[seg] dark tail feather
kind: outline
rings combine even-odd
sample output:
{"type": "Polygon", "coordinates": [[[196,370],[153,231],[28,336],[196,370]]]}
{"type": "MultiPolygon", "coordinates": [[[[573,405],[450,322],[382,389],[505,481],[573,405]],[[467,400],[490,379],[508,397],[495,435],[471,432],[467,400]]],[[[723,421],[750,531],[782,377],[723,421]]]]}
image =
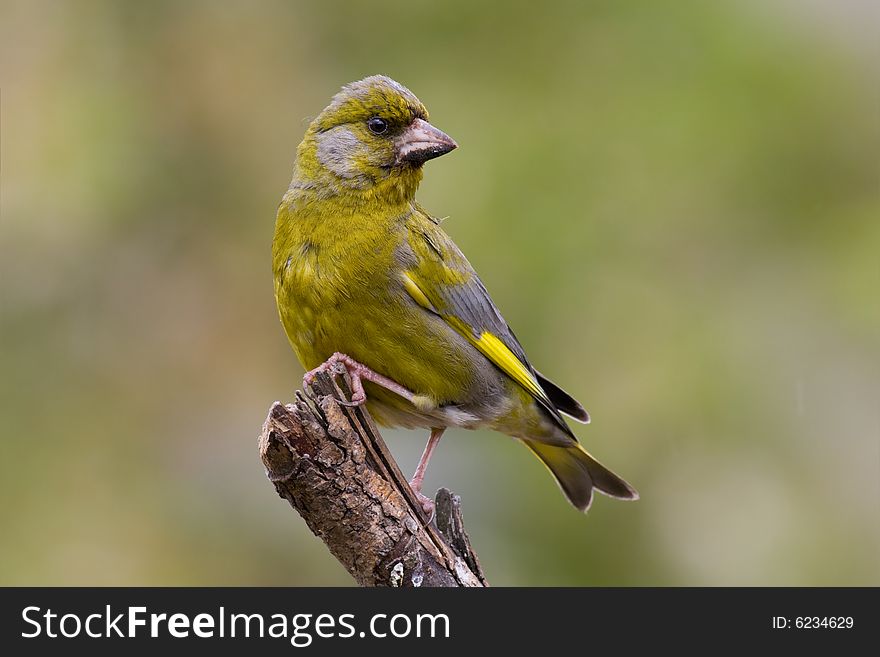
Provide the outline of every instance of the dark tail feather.
{"type": "Polygon", "coordinates": [[[552,403],[558,410],[583,423],[589,423],[590,419],[589,415],[582,405],[570,395],[540,373],[535,371],[540,386],[546,393],[552,403]]]}
{"type": "Polygon", "coordinates": [[[638,492],[625,481],[598,462],[579,444],[563,447],[531,441],[523,441],[538,457],[551,472],[567,498],[575,507],[584,512],[589,509],[592,499],[592,488],[612,497],[628,500],[635,500],[639,498],[638,492]]]}

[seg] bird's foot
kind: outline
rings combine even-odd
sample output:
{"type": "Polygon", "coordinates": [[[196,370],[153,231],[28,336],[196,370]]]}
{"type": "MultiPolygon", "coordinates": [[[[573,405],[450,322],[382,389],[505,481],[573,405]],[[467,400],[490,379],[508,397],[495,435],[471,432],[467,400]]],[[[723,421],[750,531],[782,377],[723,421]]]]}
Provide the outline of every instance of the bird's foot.
{"type": "Polygon", "coordinates": [[[318,373],[329,371],[337,364],[342,365],[347,372],[351,381],[352,392],[351,401],[339,401],[340,404],[348,406],[360,406],[366,401],[366,395],[363,386],[362,380],[366,380],[389,390],[411,402],[415,399],[415,394],[389,378],[378,373],[343,353],[336,352],[326,361],[314,369],[306,373],[303,378],[304,387],[310,384],[318,373]]]}
{"type": "Polygon", "coordinates": [[[435,511],[435,502],[430,498],[421,493],[421,492],[414,489],[414,493],[420,504],[422,509],[428,518],[429,523],[433,520],[435,511]]]}

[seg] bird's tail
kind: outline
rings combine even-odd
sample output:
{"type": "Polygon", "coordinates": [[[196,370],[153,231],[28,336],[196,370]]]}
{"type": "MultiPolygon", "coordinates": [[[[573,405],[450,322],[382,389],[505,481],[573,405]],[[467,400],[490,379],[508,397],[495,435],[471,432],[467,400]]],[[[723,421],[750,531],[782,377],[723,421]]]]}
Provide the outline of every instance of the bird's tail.
{"type": "Polygon", "coordinates": [[[545,465],[552,474],[569,501],[578,509],[585,512],[589,509],[592,499],[592,488],[612,497],[628,500],[636,500],[639,496],[636,490],[620,477],[612,472],[596,460],[578,443],[568,446],[551,445],[534,441],[524,440],[525,443],[545,465]]]}

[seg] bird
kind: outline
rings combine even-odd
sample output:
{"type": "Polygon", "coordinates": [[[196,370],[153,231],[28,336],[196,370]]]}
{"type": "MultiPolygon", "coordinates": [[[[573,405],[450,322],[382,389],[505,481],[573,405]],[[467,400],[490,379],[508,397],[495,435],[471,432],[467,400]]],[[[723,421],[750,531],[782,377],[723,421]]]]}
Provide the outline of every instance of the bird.
{"type": "Polygon", "coordinates": [[[457,149],[457,142],[429,122],[426,106],[407,88],[387,76],[375,75],[344,85],[325,109],[311,121],[298,148],[291,182],[278,208],[272,245],[274,290],[279,316],[289,342],[305,371],[304,387],[320,372],[341,364],[351,380],[351,403],[365,406],[380,426],[429,429],[430,435],[410,484],[429,518],[434,504],[422,491],[426,467],[446,428],[492,429],[523,442],[549,470],[572,506],[586,513],[596,491],[615,498],[634,501],[639,495],[631,485],[600,463],[582,447],[563,415],[588,424],[591,417],[579,402],[535,369],[472,266],[435,217],[414,199],[426,162],[457,149]]]}

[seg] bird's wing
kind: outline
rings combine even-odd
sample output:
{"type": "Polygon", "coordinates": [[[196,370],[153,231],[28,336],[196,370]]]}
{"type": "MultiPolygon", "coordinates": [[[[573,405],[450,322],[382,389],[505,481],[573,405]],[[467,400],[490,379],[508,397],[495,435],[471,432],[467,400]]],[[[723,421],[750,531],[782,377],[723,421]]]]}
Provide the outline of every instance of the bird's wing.
{"type": "Polygon", "coordinates": [[[589,417],[581,405],[569,395],[540,375],[530,364],[522,347],[490,297],[484,285],[470,264],[455,244],[438,226],[431,223],[414,226],[410,231],[410,246],[414,257],[401,274],[403,285],[414,301],[427,310],[439,316],[503,372],[529,393],[549,414],[569,436],[574,436],[559,412],[562,411],[581,421],[589,421],[589,417]]]}

